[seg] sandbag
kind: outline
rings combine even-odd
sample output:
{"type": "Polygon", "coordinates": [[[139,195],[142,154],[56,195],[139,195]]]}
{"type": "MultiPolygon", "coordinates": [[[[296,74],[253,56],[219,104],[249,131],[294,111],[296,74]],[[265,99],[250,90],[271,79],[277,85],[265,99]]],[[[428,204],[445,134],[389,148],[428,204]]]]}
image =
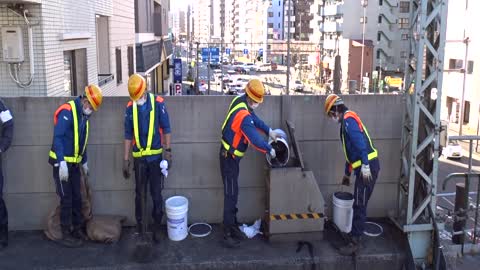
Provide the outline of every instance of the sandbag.
{"type": "Polygon", "coordinates": [[[118,241],[121,235],[122,225],[126,218],[121,216],[103,215],[94,216],[87,224],[86,228],[87,234],[90,240],[98,242],[107,243],[114,243],[118,241]]]}
{"type": "MultiPolygon", "coordinates": [[[[91,197],[91,189],[88,183],[88,177],[84,176],[82,171],[81,184],[82,208],[81,212],[83,216],[86,228],[87,234],[90,240],[99,242],[110,243],[116,242],[120,238],[122,226],[122,222],[127,218],[120,216],[110,216],[106,215],[102,216],[93,216],[91,197]]],[[[60,205],[51,211],[47,217],[46,229],[44,231],[47,238],[54,241],[58,240],[62,238],[60,219],[60,205]]]]}

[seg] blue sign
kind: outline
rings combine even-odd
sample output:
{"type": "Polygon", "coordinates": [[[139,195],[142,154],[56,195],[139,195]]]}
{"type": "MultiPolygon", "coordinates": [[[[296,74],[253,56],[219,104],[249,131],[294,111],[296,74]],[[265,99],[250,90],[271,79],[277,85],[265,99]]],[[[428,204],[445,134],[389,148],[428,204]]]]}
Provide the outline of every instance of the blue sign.
{"type": "Polygon", "coordinates": [[[259,51],[259,55],[262,56],[263,56],[263,52],[264,52],[263,48],[260,48],[259,51]]]}
{"type": "Polygon", "coordinates": [[[181,83],[182,81],[182,63],[181,59],[176,58],[176,59],[172,60],[174,61],[174,83],[181,83]]]}
{"type": "Polygon", "coordinates": [[[243,53],[244,55],[248,54],[248,49],[243,49],[243,53]]]}
{"type": "Polygon", "coordinates": [[[220,61],[220,52],[219,48],[202,48],[202,62],[208,62],[209,60],[209,54],[210,56],[210,63],[219,63],[220,61]]]}
{"type": "Polygon", "coordinates": [[[225,53],[228,55],[232,54],[231,53],[231,49],[230,48],[226,48],[225,53]]]}

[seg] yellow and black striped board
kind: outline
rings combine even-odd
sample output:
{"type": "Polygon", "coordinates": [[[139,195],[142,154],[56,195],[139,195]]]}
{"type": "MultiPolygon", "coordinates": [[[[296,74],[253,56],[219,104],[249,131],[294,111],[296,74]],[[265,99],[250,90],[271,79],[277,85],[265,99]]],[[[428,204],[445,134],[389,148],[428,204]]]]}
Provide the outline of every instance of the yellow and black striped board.
{"type": "Polygon", "coordinates": [[[319,219],[324,217],[324,214],[322,213],[294,213],[290,214],[286,214],[270,215],[270,219],[271,221],[278,220],[288,220],[307,219],[319,219]]]}

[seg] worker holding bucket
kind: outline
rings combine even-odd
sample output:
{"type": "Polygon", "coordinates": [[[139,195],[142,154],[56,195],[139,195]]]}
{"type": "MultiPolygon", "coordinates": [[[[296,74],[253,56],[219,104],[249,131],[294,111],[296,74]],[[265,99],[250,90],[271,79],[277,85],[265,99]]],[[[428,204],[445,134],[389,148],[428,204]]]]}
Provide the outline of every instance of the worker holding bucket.
{"type": "Polygon", "coordinates": [[[378,157],[378,152],[375,148],[366,127],[357,114],[346,107],[343,100],[337,95],[331,94],[326,99],[324,109],[328,117],[340,124],[340,135],[346,160],[345,169],[345,174],[342,180],[343,185],[350,186],[350,177],[353,172],[356,177],[354,187],[353,221],[352,228],[350,233],[352,241],[345,246],[340,248],[340,253],[346,255],[350,255],[357,251],[360,245],[361,237],[364,233],[364,228],[367,216],[366,210],[368,202],[373,191],[380,169],[378,157]]]}

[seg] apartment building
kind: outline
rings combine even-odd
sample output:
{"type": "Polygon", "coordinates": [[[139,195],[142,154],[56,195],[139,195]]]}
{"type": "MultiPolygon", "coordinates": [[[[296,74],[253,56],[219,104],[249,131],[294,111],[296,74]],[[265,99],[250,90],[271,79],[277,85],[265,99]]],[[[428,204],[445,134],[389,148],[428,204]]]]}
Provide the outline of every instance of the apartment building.
{"type": "Polygon", "coordinates": [[[173,92],[172,85],[172,77],[170,74],[170,66],[173,50],[172,42],[169,36],[168,27],[168,22],[170,6],[168,0],[135,0],[135,21],[136,43],[136,72],[142,74],[147,79],[147,90],[158,94],[169,95],[173,92]]]}
{"type": "Polygon", "coordinates": [[[478,67],[480,60],[480,34],[476,27],[480,22],[477,12],[480,8],[480,1],[475,1],[460,0],[456,1],[449,1],[448,11],[446,41],[444,57],[444,68],[442,94],[442,120],[448,120],[452,123],[458,123],[462,122],[465,126],[463,131],[471,134],[476,132],[479,124],[480,104],[480,71],[478,67]],[[464,114],[463,121],[460,121],[461,117],[461,101],[464,92],[464,114]]]}
{"type": "MultiPolygon", "coordinates": [[[[341,44],[348,44],[351,40],[359,42],[365,39],[365,44],[373,45],[373,54],[366,55],[369,50],[365,50],[363,58],[368,59],[373,57],[373,69],[363,69],[363,77],[371,77],[373,70],[382,70],[384,75],[390,72],[403,72],[408,58],[410,17],[410,1],[387,0],[369,1],[365,0],[359,1],[327,0],[323,0],[320,4],[319,28],[322,42],[321,47],[323,64],[326,72],[324,75],[332,74],[335,56],[339,54],[343,57],[349,56],[347,51],[341,51],[341,44]]],[[[343,81],[342,89],[346,88],[349,80],[360,81],[361,74],[351,77],[347,77],[348,73],[342,65],[343,81]]]]}
{"type": "Polygon", "coordinates": [[[95,83],[102,87],[105,95],[126,95],[126,83],[129,72],[133,72],[135,64],[134,46],[135,42],[134,27],[134,0],[103,0],[99,1],[77,0],[66,0],[62,1],[50,0],[35,0],[25,1],[5,0],[0,3],[0,27],[15,37],[9,36],[8,46],[13,54],[7,56],[3,55],[3,47],[0,51],[0,96],[66,96],[82,94],[86,85],[90,83],[95,83]],[[8,62],[3,59],[8,57],[8,62]]]}

